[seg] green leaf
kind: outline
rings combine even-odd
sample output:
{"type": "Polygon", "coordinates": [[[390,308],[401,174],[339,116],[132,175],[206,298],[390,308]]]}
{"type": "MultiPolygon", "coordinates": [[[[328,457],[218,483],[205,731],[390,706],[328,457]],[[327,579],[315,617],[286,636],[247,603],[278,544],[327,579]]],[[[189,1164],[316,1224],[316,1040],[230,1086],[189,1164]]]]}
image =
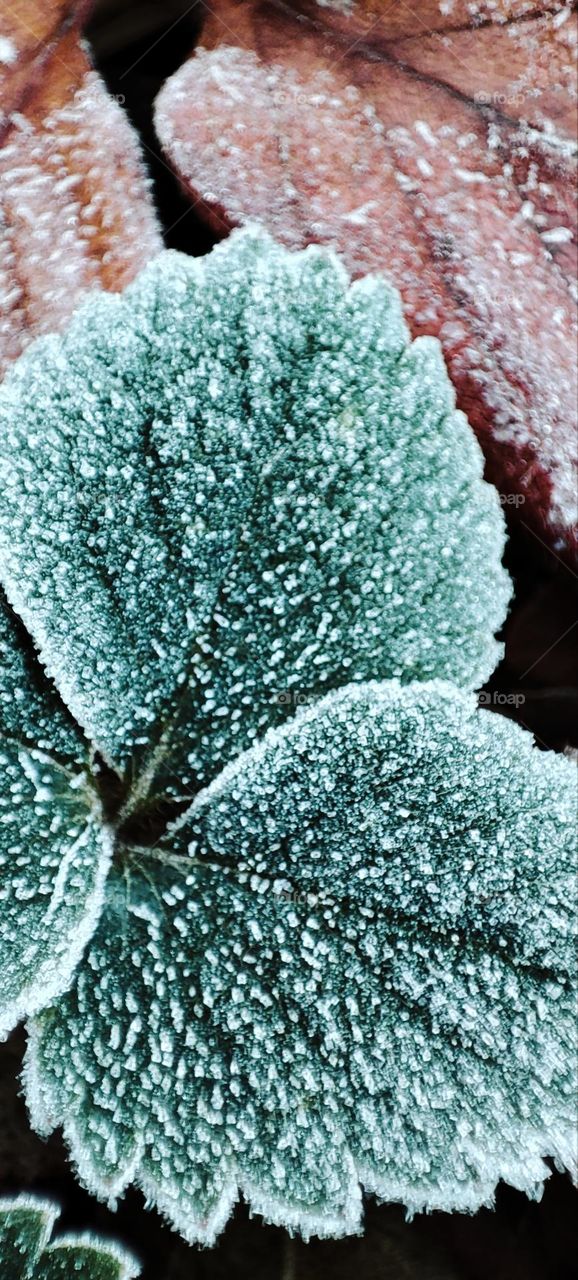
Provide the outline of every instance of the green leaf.
{"type": "Polygon", "coordinates": [[[345,682],[378,678],[424,679],[440,675],[472,688],[486,680],[501,653],[493,635],[504,619],[510,586],[500,563],[505,533],[496,492],[483,482],[481,452],[463,415],[455,412],[453,393],[436,340],[410,342],[395,289],[377,277],[350,285],[335,257],[321,249],[291,255],[259,231],[235,234],[203,261],[164,253],[122,297],[92,295],[63,336],[40,340],[17,362],[0,391],[0,460],[7,483],[0,513],[0,561],[9,598],[27,626],[68,706],[110,764],[138,775],[131,807],[164,790],[187,796],[214,777],[221,766],[302,705],[345,682]]]}
{"type": "Polygon", "coordinates": [[[545,1156],[568,1168],[574,1160],[575,1076],[572,939],[575,933],[575,770],[568,760],[538,752],[528,734],[510,722],[477,709],[476,699],[442,682],[409,686],[390,682],[350,686],[306,710],[232,763],[194,803],[171,837],[149,850],[118,849],[103,916],[69,993],[33,1022],[25,1075],[29,1108],[41,1133],[61,1125],[82,1179],[92,1191],[109,1199],[135,1181],[187,1239],[210,1242],[224,1223],[240,1189],[256,1212],[307,1235],[338,1235],[359,1228],[361,1187],[410,1209],[474,1210],[490,1202],[500,1178],[536,1196],[548,1171],[545,1156]]]}
{"type": "Polygon", "coordinates": [[[22,1018],[38,1011],[66,989],[84,946],[97,922],[110,855],[110,839],[103,833],[94,798],[90,797],[82,768],[89,746],[39,664],[28,635],[5,599],[0,594],[0,970],[3,979],[0,994],[0,1039],[4,1038],[22,1018]]]}
{"type": "Polygon", "coordinates": [[[101,1241],[90,1235],[78,1236],[68,1235],[50,1243],[55,1223],[60,1212],[54,1204],[23,1195],[13,1200],[0,1200],[0,1260],[2,1280],[79,1280],[133,1280],[140,1272],[134,1260],[114,1243],[101,1241]]]}
{"type": "Polygon", "coordinates": [[[87,745],[80,730],[45,675],[35,654],[29,636],[0,590],[0,741],[8,739],[21,745],[43,749],[65,761],[81,761],[86,757],[87,745]]]}
{"type": "MultiPolygon", "coordinates": [[[[37,646],[40,662],[9,613],[2,636],[0,787],[0,960],[7,974],[0,1033],[32,1011],[25,1077],[30,1114],[41,1133],[62,1125],[82,1180],[109,1200],[134,1181],[189,1240],[212,1241],[241,1189],[254,1210],[303,1234],[337,1235],[359,1229],[362,1188],[410,1208],[474,1208],[489,1201],[500,1177],[535,1195],[547,1174],[546,1155],[569,1167],[573,1137],[573,1031],[570,1000],[574,773],[568,761],[540,755],[517,727],[478,711],[475,699],[444,681],[473,688],[490,673],[510,589],[500,562],[504,528],[496,493],[483,483],[479,448],[460,414],[435,341],[410,342],[394,289],[376,278],[350,285],[336,259],[322,250],[290,255],[253,231],[237,235],[202,262],[164,253],[122,297],[92,296],[64,334],[33,345],[0,389],[0,460],[6,484],[0,511],[0,566],[9,599],[37,646]],[[82,767],[87,749],[71,715],[90,737],[92,777],[82,767]]],[[[45,1280],[68,1266],[71,1243],[44,1249],[45,1280]]]]}
{"type": "Polygon", "coordinates": [[[0,998],[0,1039],[4,1039],[21,1019],[40,1010],[66,990],[84,948],[96,926],[102,905],[104,885],[112,850],[111,839],[102,824],[98,805],[88,788],[84,773],[70,771],[43,753],[19,747],[14,741],[0,739],[0,971],[3,977],[0,998]]]}
{"type": "Polygon", "coordinates": [[[27,1280],[33,1273],[33,1269],[45,1247],[49,1243],[58,1212],[55,1206],[24,1196],[14,1200],[0,1200],[0,1260],[10,1280],[27,1280]]]}

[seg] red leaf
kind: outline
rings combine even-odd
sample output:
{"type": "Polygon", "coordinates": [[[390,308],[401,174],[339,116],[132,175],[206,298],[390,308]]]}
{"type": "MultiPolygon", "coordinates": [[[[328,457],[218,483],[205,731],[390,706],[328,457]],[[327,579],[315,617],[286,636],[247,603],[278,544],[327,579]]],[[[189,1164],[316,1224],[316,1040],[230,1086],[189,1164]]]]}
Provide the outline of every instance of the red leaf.
{"type": "Polygon", "coordinates": [[[99,76],[92,70],[78,36],[77,23],[85,7],[56,0],[21,0],[11,6],[9,22],[3,28],[4,77],[0,81],[0,127],[2,146],[0,153],[0,302],[0,372],[17,356],[31,338],[65,323],[84,292],[89,288],[122,289],[162,245],[136,138],[119,104],[110,98],[99,76]]]}
{"type": "Polygon", "coordinates": [[[27,94],[36,83],[43,63],[65,31],[87,7],[87,0],[81,5],[72,0],[14,0],[5,6],[2,15],[2,27],[0,41],[0,136],[7,126],[11,114],[20,107],[27,94]]]}
{"type": "Polygon", "coordinates": [[[452,35],[468,29],[478,30],[490,24],[496,28],[513,21],[535,15],[537,11],[557,13],[566,6],[567,0],[503,0],[411,0],[397,0],[392,5],[391,0],[288,0],[287,7],[294,10],[327,27],[350,44],[360,41],[382,46],[396,39],[437,34],[452,35]]]}
{"type": "Polygon", "coordinates": [[[218,234],[252,217],[263,221],[280,240],[294,248],[312,241],[333,244],[356,275],[378,269],[390,272],[401,291],[412,330],[441,338],[458,397],[485,449],[489,475],[503,495],[504,506],[552,548],[569,556],[576,548],[573,454],[576,413],[575,310],[571,289],[575,260],[571,102],[574,20],[567,7],[542,5],[542,14],[523,0],[477,0],[478,28],[472,21],[470,0],[421,0],[411,6],[383,1],[328,7],[301,0],[305,17],[257,0],[220,0],[202,35],[203,48],[166,84],[157,103],[157,130],[177,173],[218,234]]]}

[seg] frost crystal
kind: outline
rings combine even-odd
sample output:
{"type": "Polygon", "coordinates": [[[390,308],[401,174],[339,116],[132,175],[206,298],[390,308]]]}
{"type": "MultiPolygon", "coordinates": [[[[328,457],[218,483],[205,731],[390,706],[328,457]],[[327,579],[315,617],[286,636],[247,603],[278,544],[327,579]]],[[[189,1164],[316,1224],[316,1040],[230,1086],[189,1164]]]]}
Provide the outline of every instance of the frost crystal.
{"type": "Polygon", "coordinates": [[[489,1202],[500,1177],[533,1194],[548,1173],[542,1157],[551,1155],[567,1168],[573,1160],[574,1071],[571,930],[574,769],[566,759],[540,756],[524,730],[478,710],[475,699],[442,682],[410,686],[389,682],[350,686],[320,701],[233,762],[197,800],[166,845],[125,856],[109,884],[107,907],[70,992],[33,1026],[26,1071],[29,1106],[41,1133],[61,1124],[84,1183],[100,1196],[116,1196],[134,1179],[188,1239],[211,1241],[226,1219],[240,1189],[264,1217],[309,1233],[337,1235],[357,1228],[361,1209],[360,1185],[409,1208],[472,1209],[489,1202]]]}
{"type": "Polygon", "coordinates": [[[0,1200],[0,1259],[4,1280],[79,1280],[134,1280],[140,1274],[135,1260],[114,1244],[100,1240],[89,1234],[74,1236],[67,1234],[51,1242],[52,1233],[60,1212],[54,1204],[27,1196],[21,1196],[13,1200],[0,1200]]]}
{"type": "Polygon", "coordinates": [[[0,967],[2,982],[0,994],[0,1040],[23,1018],[66,990],[83,948],[97,922],[110,855],[110,841],[103,829],[83,780],[81,764],[88,751],[82,735],[44,675],[23,628],[5,602],[0,601],[0,967]]]}
{"type": "Polygon", "coordinates": [[[47,750],[64,761],[81,760],[85,757],[87,745],[77,726],[44,674],[25,630],[0,590],[0,737],[23,745],[34,746],[47,750]]]}
{"type": "Polygon", "coordinates": [[[1,617],[0,961],[6,976],[0,1031],[32,1013],[24,1082],[33,1122],[41,1133],[62,1125],[82,1181],[109,1200],[134,1181],[189,1240],[214,1240],[240,1191],[267,1218],[308,1234],[337,1235],[359,1227],[362,1187],[410,1208],[472,1209],[489,1202],[500,1177],[534,1195],[548,1172],[544,1157],[572,1166],[574,1061],[570,996],[574,769],[569,761],[538,753],[522,729],[479,710],[470,690],[490,672],[509,591],[499,560],[503,536],[497,496],[482,482],[479,450],[453,399],[435,341],[409,342],[394,290],[373,278],[350,287],[335,258],[316,249],[292,256],[259,234],[244,231],[201,263],[165,253],[120,299],[93,296],[62,338],[43,339],[28,351],[0,391],[0,456],[7,484],[0,511],[0,564],[9,598],[33,636],[41,662],[9,609],[1,617]],[[93,740],[89,749],[71,713],[93,740]]]}
{"type": "Polygon", "coordinates": [[[453,392],[435,339],[409,340],[396,291],[379,278],[352,285],[332,254],[314,249],[292,256],[261,233],[242,232],[201,262],[166,252],[121,297],[93,296],[63,336],[40,341],[22,358],[0,391],[0,454],[6,493],[0,512],[0,551],[7,594],[41,648],[43,660],[70,708],[108,760],[122,769],[132,756],[144,757],[146,777],[162,771],[164,785],[195,788],[299,704],[353,679],[446,677],[473,688],[488,678],[500,652],[493,637],[504,618],[510,587],[500,563],[504,527],[495,491],[483,482],[480,451],[464,417],[454,411],[453,392]]]}
{"type": "Polygon", "coordinates": [[[0,1041],[23,1017],[43,1007],[67,988],[84,947],[95,927],[102,906],[104,883],[110,860],[110,840],[80,786],[82,775],[73,775],[38,751],[28,751],[0,738],[0,971],[3,977],[0,998],[0,1041]]]}
{"type": "Polygon", "coordinates": [[[8,65],[14,63],[17,57],[17,50],[15,45],[10,39],[0,35],[0,63],[8,65]]]}

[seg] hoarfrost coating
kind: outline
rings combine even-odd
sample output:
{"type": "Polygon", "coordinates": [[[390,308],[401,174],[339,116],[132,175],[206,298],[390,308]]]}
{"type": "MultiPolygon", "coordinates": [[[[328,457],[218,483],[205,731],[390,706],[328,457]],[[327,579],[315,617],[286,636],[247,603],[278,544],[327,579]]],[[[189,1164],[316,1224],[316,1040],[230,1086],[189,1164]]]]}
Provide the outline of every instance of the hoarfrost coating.
{"type": "Polygon", "coordinates": [[[51,1238],[60,1212],[55,1205],[34,1196],[21,1195],[11,1199],[0,1199],[0,1254],[5,1280],[78,1280],[79,1275],[84,1280],[135,1280],[140,1271],[134,1259],[113,1242],[101,1240],[89,1233],[75,1235],[67,1234],[51,1238]]]}
{"type": "Polygon", "coordinates": [[[395,289],[376,277],[350,285],[335,256],[316,248],[294,256],[275,246],[263,232],[242,232],[202,262],[166,252],[119,298],[103,295],[89,299],[64,336],[38,342],[10,373],[0,394],[0,452],[6,491],[0,518],[0,553],[8,598],[24,620],[70,710],[110,763],[121,769],[139,755],[146,775],[164,770],[163,786],[189,791],[210,780],[217,768],[291,710],[294,695],[315,696],[354,679],[445,677],[471,689],[485,682],[502,652],[493,635],[503,622],[511,587],[500,561],[505,529],[495,490],[482,481],[482,455],[465,418],[454,410],[454,394],[435,339],[410,340],[395,289]],[[172,584],[168,597],[158,586],[165,576],[172,584]]]}
{"type": "Polygon", "coordinates": [[[8,896],[0,912],[0,946],[9,980],[1,1030],[30,1014],[25,1086],[33,1123],[42,1134],[62,1125],[79,1177],[108,1201],[134,1181],[189,1240],[212,1241],[241,1190],[255,1210],[304,1234],[337,1235],[359,1228],[362,1187],[408,1207],[473,1209],[490,1201],[500,1177],[536,1195],[548,1173],[545,1157],[572,1166],[574,1061],[571,1020],[572,856],[575,771],[569,761],[536,752],[530,734],[479,709],[473,689],[488,677],[501,652],[494,635],[506,612],[510,584],[500,562],[505,531],[498,496],[483,480],[480,451],[454,397],[436,341],[410,342],[396,291],[377,277],[352,285],[332,254],[314,249],[294,256],[250,229],[199,261],[165,253],[119,298],[93,295],[62,337],[42,338],[21,358],[0,390],[0,459],[7,482],[0,512],[0,568],[8,599],[0,632],[3,811],[0,856],[8,896]]]}

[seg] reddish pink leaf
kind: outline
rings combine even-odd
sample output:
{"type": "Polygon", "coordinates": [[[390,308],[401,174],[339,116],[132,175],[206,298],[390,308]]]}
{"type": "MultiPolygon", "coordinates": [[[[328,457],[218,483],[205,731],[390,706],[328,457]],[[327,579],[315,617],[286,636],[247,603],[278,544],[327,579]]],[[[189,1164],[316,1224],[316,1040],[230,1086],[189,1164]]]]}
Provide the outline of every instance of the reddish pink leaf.
{"type": "Polygon", "coordinates": [[[572,139],[576,136],[575,71],[572,58],[576,45],[576,14],[564,7],[559,13],[503,25],[491,24],[477,30],[469,29],[428,36],[419,35],[392,43],[388,50],[400,63],[424,76],[445,84],[477,103],[494,107],[505,116],[524,121],[537,128],[572,139]]]}
{"type": "Polygon", "coordinates": [[[9,121],[10,115],[21,106],[24,99],[37,84],[42,65],[67,29],[88,7],[90,0],[42,0],[10,0],[9,4],[3,5],[0,41],[0,138],[9,121]]]}
{"type": "Polygon", "coordinates": [[[260,219],[282,242],[295,247],[314,241],[335,245],[355,275],[377,269],[389,272],[401,290],[412,329],[440,336],[458,395],[486,451],[489,475],[503,494],[506,508],[556,550],[569,556],[575,548],[574,432],[576,419],[575,310],[570,285],[575,257],[572,151],[567,137],[572,19],[563,8],[539,17],[525,3],[477,4],[480,16],[527,17],[516,24],[492,22],[473,31],[470,0],[414,1],[414,32],[424,26],[426,39],[403,39],[409,25],[407,7],[379,0],[344,11],[306,3],[315,23],[260,2],[223,0],[202,33],[203,48],[166,84],[157,103],[157,128],[163,145],[186,189],[200,204],[219,235],[250,218],[260,219]],[[497,97],[528,89],[533,75],[536,82],[529,127],[497,97]],[[380,43],[368,47],[372,12],[380,43]],[[431,36],[428,20],[446,28],[443,37],[431,36]],[[351,37],[361,29],[363,43],[352,46],[351,37]],[[469,42],[465,66],[461,41],[469,42]]]}
{"type": "Polygon", "coordinates": [[[327,27],[351,45],[355,41],[370,42],[373,47],[388,44],[393,40],[440,33],[450,34],[465,29],[479,29],[490,23],[495,29],[513,21],[535,15],[537,11],[557,13],[566,6],[567,0],[524,0],[297,0],[296,0],[288,0],[288,7],[327,27]]]}
{"type": "Polygon", "coordinates": [[[0,373],[33,336],[57,328],[67,320],[83,293],[89,288],[122,289],[162,245],[136,138],[120,106],[110,98],[99,76],[91,69],[70,19],[72,6],[53,2],[49,5],[26,3],[13,10],[12,46],[17,50],[12,72],[3,85],[12,113],[6,121],[0,153],[0,303],[0,373]],[[38,44],[28,40],[31,20],[37,15],[38,44]],[[49,15],[54,21],[48,45],[47,21],[49,15]],[[13,113],[14,95],[18,95],[19,112],[13,113]],[[21,56],[24,60],[21,77],[16,76],[21,56]]]}

